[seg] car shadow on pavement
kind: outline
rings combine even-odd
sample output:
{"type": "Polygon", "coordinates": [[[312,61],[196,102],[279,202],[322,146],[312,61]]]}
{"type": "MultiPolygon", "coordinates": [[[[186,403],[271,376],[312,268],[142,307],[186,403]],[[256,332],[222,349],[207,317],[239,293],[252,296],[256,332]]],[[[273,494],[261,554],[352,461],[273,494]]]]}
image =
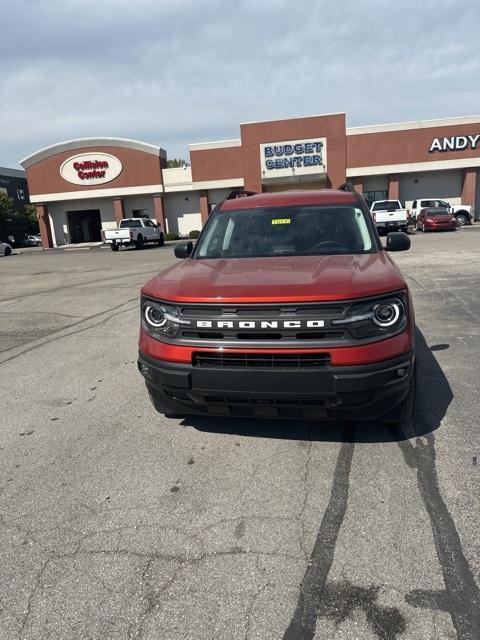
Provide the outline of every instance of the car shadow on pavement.
{"type": "Polygon", "coordinates": [[[345,423],[324,421],[302,420],[246,418],[228,418],[213,416],[185,416],[180,425],[187,427],[192,427],[200,431],[238,436],[333,442],[388,442],[405,440],[430,433],[438,429],[453,398],[453,394],[447,379],[433,352],[450,348],[448,344],[428,346],[422,333],[417,325],[415,329],[415,340],[417,375],[417,388],[416,401],[413,419],[407,421],[401,429],[392,427],[381,421],[368,422],[364,421],[354,423],[353,428],[345,428],[345,423]]]}

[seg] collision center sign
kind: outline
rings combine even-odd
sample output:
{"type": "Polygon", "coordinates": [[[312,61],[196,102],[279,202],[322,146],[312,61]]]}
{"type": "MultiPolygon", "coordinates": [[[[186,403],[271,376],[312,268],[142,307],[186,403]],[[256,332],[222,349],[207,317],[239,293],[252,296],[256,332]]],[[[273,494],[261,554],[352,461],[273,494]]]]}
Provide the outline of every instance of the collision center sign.
{"type": "Polygon", "coordinates": [[[120,160],[112,155],[104,153],[86,153],[73,156],[64,161],[60,168],[60,173],[63,178],[69,182],[80,185],[97,185],[107,183],[115,179],[122,172],[122,165],[120,160]]]}
{"type": "Polygon", "coordinates": [[[326,172],[326,138],[316,138],[312,139],[294,140],[270,143],[264,143],[260,145],[261,166],[262,176],[264,179],[324,173],[326,172]]]}

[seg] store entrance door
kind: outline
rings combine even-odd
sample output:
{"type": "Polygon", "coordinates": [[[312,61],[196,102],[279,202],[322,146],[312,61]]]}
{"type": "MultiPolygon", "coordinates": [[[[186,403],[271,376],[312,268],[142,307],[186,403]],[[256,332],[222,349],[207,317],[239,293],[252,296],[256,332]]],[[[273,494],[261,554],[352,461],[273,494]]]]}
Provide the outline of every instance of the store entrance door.
{"type": "Polygon", "coordinates": [[[73,211],[67,212],[68,229],[71,243],[94,242],[101,241],[101,219],[100,210],[85,210],[83,211],[73,211]]]}

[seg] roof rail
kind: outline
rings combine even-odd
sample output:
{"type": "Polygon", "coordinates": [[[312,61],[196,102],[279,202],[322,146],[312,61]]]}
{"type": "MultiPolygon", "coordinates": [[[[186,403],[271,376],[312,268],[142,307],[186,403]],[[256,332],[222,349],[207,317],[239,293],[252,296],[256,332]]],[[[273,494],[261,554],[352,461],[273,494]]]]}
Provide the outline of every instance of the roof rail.
{"type": "Polygon", "coordinates": [[[225,200],[227,200],[256,195],[256,192],[242,189],[240,188],[234,188],[225,198],[225,200]]]}
{"type": "Polygon", "coordinates": [[[228,200],[246,197],[256,195],[256,192],[252,191],[245,190],[240,188],[233,188],[224,199],[218,202],[209,214],[209,216],[220,208],[223,203],[228,200]]]}
{"type": "Polygon", "coordinates": [[[355,187],[353,183],[348,181],[338,186],[338,188],[337,189],[341,191],[350,192],[354,193],[356,191],[355,187]]]}

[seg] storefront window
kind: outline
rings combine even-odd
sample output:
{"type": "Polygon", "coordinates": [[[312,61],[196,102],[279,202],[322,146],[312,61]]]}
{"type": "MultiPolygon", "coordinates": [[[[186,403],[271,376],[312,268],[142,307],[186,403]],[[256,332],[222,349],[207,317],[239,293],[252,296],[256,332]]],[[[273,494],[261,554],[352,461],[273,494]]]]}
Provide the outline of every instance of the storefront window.
{"type": "Polygon", "coordinates": [[[363,196],[369,207],[375,201],[388,199],[388,190],[379,190],[377,191],[364,191],[363,196]]]}

